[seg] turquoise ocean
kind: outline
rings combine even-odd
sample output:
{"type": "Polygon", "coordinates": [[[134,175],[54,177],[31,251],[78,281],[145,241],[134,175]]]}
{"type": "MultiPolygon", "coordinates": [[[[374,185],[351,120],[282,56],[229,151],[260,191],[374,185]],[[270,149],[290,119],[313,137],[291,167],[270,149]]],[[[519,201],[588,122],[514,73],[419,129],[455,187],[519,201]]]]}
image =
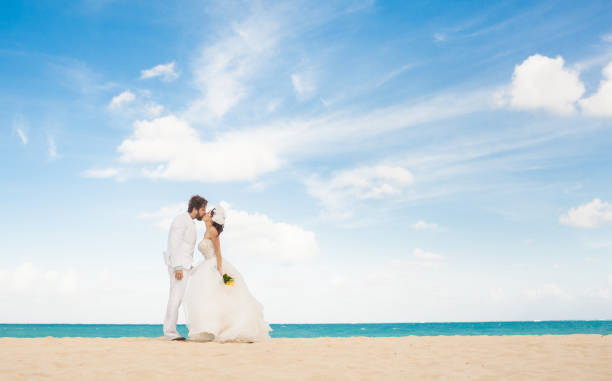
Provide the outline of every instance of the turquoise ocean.
{"type": "MultiPolygon", "coordinates": [[[[596,334],[605,335],[612,334],[612,320],[598,320],[596,321],[530,321],[494,322],[416,323],[346,324],[270,324],[273,329],[270,336],[277,338],[352,337],[356,336],[375,337],[430,336],[447,336],[458,335],[463,336],[486,335],[494,336],[511,335],[557,335],[580,334],[596,334]]],[[[0,324],[0,337],[18,337],[23,338],[46,337],[96,337],[105,338],[128,337],[162,337],[162,325],[134,324],[0,324]]],[[[187,335],[187,329],[183,324],[178,327],[180,334],[187,335]]]]}

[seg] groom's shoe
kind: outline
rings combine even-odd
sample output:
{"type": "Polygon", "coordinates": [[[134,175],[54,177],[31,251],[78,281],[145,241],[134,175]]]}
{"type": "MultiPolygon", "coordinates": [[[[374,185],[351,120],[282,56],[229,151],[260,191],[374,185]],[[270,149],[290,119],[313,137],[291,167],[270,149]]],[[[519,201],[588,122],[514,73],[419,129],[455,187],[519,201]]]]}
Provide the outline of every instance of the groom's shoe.
{"type": "Polygon", "coordinates": [[[184,337],[179,337],[181,336],[173,338],[172,337],[171,341],[184,341],[187,339],[184,337]]]}

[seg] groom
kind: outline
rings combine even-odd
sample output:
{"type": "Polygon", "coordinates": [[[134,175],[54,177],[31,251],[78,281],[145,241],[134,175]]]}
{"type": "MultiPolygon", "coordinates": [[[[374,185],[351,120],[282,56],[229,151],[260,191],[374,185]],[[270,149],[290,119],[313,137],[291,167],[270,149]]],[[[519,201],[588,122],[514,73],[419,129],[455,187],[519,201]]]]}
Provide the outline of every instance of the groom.
{"type": "Polygon", "coordinates": [[[186,285],[192,266],[194,250],[197,238],[197,234],[194,219],[201,220],[206,213],[207,200],[197,194],[190,199],[188,206],[188,210],[175,217],[171,225],[169,234],[167,251],[163,253],[170,277],[170,289],[168,303],[163,328],[165,338],[169,340],[185,340],[178,332],[176,326],[178,318],[178,311],[182,300],[186,285]]]}

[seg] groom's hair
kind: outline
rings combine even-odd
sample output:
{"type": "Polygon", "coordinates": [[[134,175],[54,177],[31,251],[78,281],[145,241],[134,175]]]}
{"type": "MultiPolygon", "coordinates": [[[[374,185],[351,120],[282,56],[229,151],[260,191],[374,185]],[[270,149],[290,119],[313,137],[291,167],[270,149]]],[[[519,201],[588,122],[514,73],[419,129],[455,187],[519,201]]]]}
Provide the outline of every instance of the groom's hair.
{"type": "Polygon", "coordinates": [[[201,209],[201,208],[206,206],[208,201],[204,198],[198,195],[193,195],[189,201],[188,210],[189,213],[191,213],[193,209],[201,209]]]}

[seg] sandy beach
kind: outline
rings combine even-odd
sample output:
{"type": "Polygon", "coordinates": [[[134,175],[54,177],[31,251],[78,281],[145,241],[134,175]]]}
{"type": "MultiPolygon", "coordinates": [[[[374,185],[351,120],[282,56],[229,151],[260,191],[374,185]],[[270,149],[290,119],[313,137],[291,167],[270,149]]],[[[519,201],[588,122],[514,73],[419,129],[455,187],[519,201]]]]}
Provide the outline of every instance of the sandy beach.
{"type": "Polygon", "coordinates": [[[483,380],[499,379],[524,380],[612,380],[612,337],[597,335],[570,335],[564,336],[546,335],[542,336],[457,336],[378,338],[364,338],[274,339],[270,342],[253,344],[230,344],[183,342],[167,342],[160,338],[34,338],[30,339],[0,338],[0,377],[4,380],[51,379],[119,379],[142,380],[157,379],[202,380],[220,377],[224,380],[378,380],[388,376],[397,379],[460,379],[483,380]]]}

